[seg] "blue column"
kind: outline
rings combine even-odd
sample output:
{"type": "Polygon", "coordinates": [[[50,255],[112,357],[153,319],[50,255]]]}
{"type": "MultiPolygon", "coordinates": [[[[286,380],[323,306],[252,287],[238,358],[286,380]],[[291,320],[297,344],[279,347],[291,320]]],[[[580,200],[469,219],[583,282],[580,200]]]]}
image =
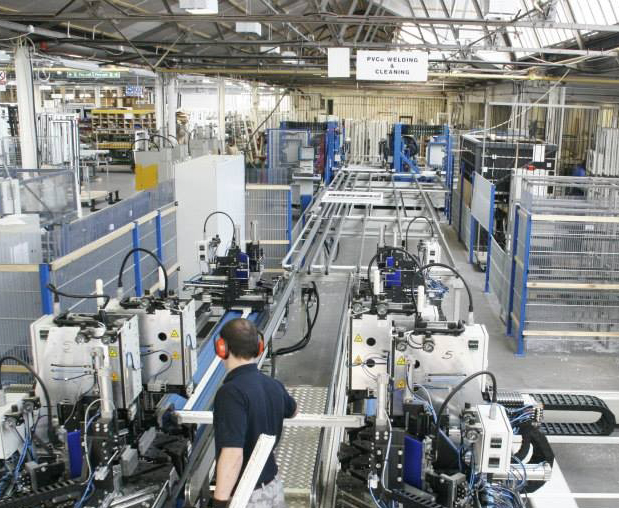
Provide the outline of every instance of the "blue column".
{"type": "Polygon", "coordinates": [[[476,219],[473,216],[471,211],[470,218],[470,224],[469,229],[470,227],[469,244],[469,263],[473,264],[474,260],[474,250],[476,237],[477,223],[476,219]]]}
{"type": "Polygon", "coordinates": [[[292,192],[290,189],[287,194],[288,225],[287,237],[289,245],[289,249],[292,245],[292,227],[293,223],[292,214],[292,192]]]}
{"type": "Polygon", "coordinates": [[[488,233],[487,256],[486,270],[485,279],[485,291],[487,294],[490,290],[490,273],[491,267],[492,245],[494,222],[495,196],[495,187],[493,184],[491,188],[490,203],[489,224],[488,233]]]}
{"type": "Polygon", "coordinates": [[[394,137],[393,156],[393,168],[395,172],[402,172],[402,149],[403,151],[402,142],[402,124],[398,123],[394,125],[393,139],[394,137]]]}
{"type": "Polygon", "coordinates": [[[517,338],[517,355],[524,356],[524,330],[526,322],[526,306],[528,294],[528,290],[527,286],[530,255],[532,220],[531,214],[527,212],[527,220],[525,234],[525,244],[523,264],[523,271],[520,308],[520,320],[517,338]]]}
{"type": "Polygon", "coordinates": [[[513,312],[514,296],[516,261],[519,231],[519,220],[520,222],[519,214],[520,206],[517,204],[515,212],[514,234],[511,245],[512,251],[511,270],[509,288],[509,300],[507,312],[507,318],[506,333],[508,336],[512,336],[513,327],[511,314],[513,312]]]}
{"type": "Polygon", "coordinates": [[[41,307],[43,315],[48,315],[53,313],[53,300],[51,292],[47,287],[50,282],[50,276],[51,274],[50,265],[46,263],[40,263],[39,266],[39,276],[41,299],[41,307]]]}
{"type": "Polygon", "coordinates": [[[460,192],[458,221],[458,225],[457,232],[459,241],[462,242],[461,234],[462,222],[463,198],[464,184],[463,167],[461,164],[459,180],[460,184],[460,192]]]}
{"type": "Polygon", "coordinates": [[[156,240],[157,250],[157,255],[163,263],[163,244],[162,223],[161,210],[157,210],[157,215],[155,219],[156,240]]]}
{"type": "MultiPolygon", "coordinates": [[[[136,296],[142,296],[143,291],[142,284],[142,279],[140,261],[140,252],[138,251],[133,252],[134,266],[135,290],[136,296]]],[[[137,221],[134,222],[134,227],[132,231],[133,248],[139,247],[139,225],[137,221]]]]}

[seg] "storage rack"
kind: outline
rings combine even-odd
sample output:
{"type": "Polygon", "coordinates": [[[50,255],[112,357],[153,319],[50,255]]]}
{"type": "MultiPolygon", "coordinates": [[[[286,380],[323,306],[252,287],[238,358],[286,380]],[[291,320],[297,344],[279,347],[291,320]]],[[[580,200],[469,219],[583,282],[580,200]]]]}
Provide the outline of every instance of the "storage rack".
{"type": "Polygon", "coordinates": [[[136,130],[147,130],[153,133],[156,129],[154,109],[148,108],[136,109],[92,109],[92,124],[95,137],[95,149],[111,150],[113,163],[130,163],[130,154],[136,130]]]}

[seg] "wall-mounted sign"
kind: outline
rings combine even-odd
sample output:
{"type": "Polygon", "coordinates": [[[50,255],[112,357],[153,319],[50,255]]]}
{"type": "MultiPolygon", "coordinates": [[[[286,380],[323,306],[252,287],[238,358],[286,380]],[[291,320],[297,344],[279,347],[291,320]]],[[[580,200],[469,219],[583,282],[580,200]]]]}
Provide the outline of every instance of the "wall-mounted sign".
{"type": "Polygon", "coordinates": [[[127,85],[125,91],[125,95],[128,97],[143,97],[144,93],[144,88],[143,86],[131,85],[127,85]]]}
{"type": "Polygon", "coordinates": [[[328,77],[333,78],[337,78],[342,77],[346,78],[350,77],[350,48],[328,48],[328,77]]]}
{"type": "Polygon", "coordinates": [[[410,51],[369,51],[362,50],[357,51],[356,62],[356,80],[423,82],[427,81],[428,77],[428,54],[424,52],[410,51]]]}
{"type": "Polygon", "coordinates": [[[93,71],[66,71],[66,78],[81,79],[117,79],[121,77],[121,72],[93,71]]]}

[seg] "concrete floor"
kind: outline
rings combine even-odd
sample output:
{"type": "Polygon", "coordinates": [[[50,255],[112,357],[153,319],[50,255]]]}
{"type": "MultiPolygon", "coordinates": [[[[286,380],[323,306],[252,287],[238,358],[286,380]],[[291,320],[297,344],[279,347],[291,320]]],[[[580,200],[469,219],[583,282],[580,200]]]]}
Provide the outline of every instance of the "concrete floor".
{"type": "MultiPolygon", "coordinates": [[[[468,263],[464,248],[457,240],[454,230],[447,225],[443,225],[444,234],[456,261],[456,267],[471,287],[475,304],[475,319],[486,326],[490,337],[489,368],[496,374],[500,388],[510,389],[533,388],[548,390],[559,389],[566,390],[619,391],[619,356],[608,354],[578,353],[558,354],[532,352],[523,357],[516,357],[514,340],[505,335],[505,326],[499,317],[498,307],[494,296],[483,293],[484,275],[468,263]]],[[[279,359],[277,366],[277,377],[288,386],[327,386],[329,382],[335,341],[342,309],[346,276],[334,274],[327,277],[317,277],[321,300],[320,313],[310,345],[302,351],[279,359]]],[[[596,445],[585,446],[559,445],[553,448],[572,492],[588,492],[619,493],[619,448],[596,445]]],[[[121,197],[126,198],[134,194],[133,185],[134,175],[129,173],[110,173],[108,178],[104,173],[99,181],[92,184],[93,189],[121,190],[121,197]]],[[[301,338],[301,316],[297,305],[292,305],[289,327],[285,337],[277,341],[276,347],[292,344],[301,338]]],[[[343,265],[356,264],[360,247],[355,239],[342,239],[341,253],[337,263],[343,265]]],[[[610,500],[578,501],[579,508],[618,508],[619,499],[610,500]]],[[[366,265],[376,246],[367,246],[362,259],[366,265]]],[[[463,297],[463,317],[467,298],[463,297]]]]}

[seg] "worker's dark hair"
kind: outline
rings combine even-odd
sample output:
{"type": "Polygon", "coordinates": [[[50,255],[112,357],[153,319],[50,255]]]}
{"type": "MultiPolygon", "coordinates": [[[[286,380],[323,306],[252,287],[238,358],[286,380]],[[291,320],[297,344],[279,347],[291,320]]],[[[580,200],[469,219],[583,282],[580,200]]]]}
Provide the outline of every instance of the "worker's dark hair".
{"type": "Polygon", "coordinates": [[[223,339],[227,342],[229,351],[236,357],[248,360],[255,358],[258,354],[259,350],[259,334],[255,325],[249,320],[242,318],[235,318],[226,323],[222,328],[220,334],[223,339]]]}

